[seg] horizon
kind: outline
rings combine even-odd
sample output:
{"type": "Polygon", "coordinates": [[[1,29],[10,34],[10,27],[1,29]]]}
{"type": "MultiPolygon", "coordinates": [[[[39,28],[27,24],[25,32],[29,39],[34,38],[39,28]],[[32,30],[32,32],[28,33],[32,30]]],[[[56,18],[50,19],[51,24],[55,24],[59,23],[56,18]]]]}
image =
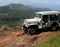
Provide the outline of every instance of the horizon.
{"type": "Polygon", "coordinates": [[[45,8],[49,8],[55,10],[60,10],[60,0],[0,0],[0,6],[5,6],[11,4],[23,4],[28,6],[35,7],[45,8]]]}

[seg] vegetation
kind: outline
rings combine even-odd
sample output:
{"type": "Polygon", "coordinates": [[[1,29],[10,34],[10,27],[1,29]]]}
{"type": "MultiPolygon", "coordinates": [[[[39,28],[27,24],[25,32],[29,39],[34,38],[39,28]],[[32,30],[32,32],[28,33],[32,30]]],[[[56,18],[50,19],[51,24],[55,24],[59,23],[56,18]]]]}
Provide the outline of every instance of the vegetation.
{"type": "Polygon", "coordinates": [[[55,35],[51,38],[51,39],[39,46],[37,47],[60,47],[60,33],[55,35]]]}
{"type": "Polygon", "coordinates": [[[19,25],[22,23],[25,18],[32,18],[30,17],[34,16],[34,11],[28,7],[20,4],[11,4],[7,6],[0,7],[0,25],[4,25],[5,24],[10,26],[14,26],[19,25]]]}
{"type": "MultiPolygon", "coordinates": [[[[39,9],[37,10],[37,9],[32,9],[32,8],[26,6],[21,4],[11,4],[6,6],[2,6],[2,7],[0,7],[0,25],[4,25],[5,24],[11,26],[21,25],[22,22],[23,22],[24,19],[26,19],[26,18],[31,18],[35,16],[34,12],[35,13],[35,11],[38,11],[39,9]]],[[[43,10],[45,10],[43,9],[43,10]]],[[[40,9],[41,10],[41,9],[40,9]]]]}

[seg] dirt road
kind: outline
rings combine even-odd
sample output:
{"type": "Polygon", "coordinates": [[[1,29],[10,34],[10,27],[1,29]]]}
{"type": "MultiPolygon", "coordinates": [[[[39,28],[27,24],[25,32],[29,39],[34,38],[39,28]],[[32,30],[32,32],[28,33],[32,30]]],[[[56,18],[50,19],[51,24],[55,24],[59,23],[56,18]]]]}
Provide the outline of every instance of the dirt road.
{"type": "MultiPolygon", "coordinates": [[[[5,31],[3,35],[3,33],[0,33],[0,47],[37,47],[38,44],[41,44],[51,38],[51,36],[54,36],[52,35],[57,33],[55,32],[43,32],[39,34],[31,36],[30,36],[26,34],[25,34],[23,30],[13,30],[9,31],[5,31]]],[[[60,31],[56,32],[59,33],[59,32],[60,31]]]]}

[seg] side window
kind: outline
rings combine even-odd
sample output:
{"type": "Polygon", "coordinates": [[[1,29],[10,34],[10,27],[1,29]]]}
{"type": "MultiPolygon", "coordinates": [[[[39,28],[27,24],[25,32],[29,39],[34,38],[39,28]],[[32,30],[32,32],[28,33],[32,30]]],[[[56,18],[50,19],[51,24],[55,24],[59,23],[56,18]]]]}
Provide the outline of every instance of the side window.
{"type": "Polygon", "coordinates": [[[43,19],[42,17],[43,22],[46,22],[44,23],[48,22],[48,15],[43,15],[43,19]]]}
{"type": "Polygon", "coordinates": [[[58,20],[58,15],[54,14],[52,14],[51,16],[50,14],[50,19],[51,21],[56,20],[58,20]]]}
{"type": "Polygon", "coordinates": [[[58,14],[59,24],[60,22],[60,14],[58,14]]]}

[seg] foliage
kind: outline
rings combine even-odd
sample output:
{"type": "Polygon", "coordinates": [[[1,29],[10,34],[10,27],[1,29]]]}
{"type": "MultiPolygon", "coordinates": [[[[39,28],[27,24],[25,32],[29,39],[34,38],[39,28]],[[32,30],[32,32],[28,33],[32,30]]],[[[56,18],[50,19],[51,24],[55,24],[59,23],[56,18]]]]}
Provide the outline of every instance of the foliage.
{"type": "MultiPolygon", "coordinates": [[[[0,7],[0,25],[6,24],[11,26],[14,26],[19,24],[20,25],[22,22],[21,21],[23,21],[23,19],[30,18],[34,17],[36,15],[34,14],[36,10],[37,11],[37,9],[33,9],[29,7],[21,4],[11,4],[6,6],[2,6],[0,7]],[[19,23],[20,23],[20,24],[19,23]]],[[[39,10],[39,9],[38,9],[39,10]]]]}
{"type": "Polygon", "coordinates": [[[7,6],[2,6],[2,7],[0,7],[0,25],[7,24],[8,25],[9,24],[10,26],[14,26],[19,24],[20,25],[22,23],[20,22],[22,19],[30,18],[34,16],[34,11],[28,7],[20,4],[12,4],[7,6]],[[19,23],[20,23],[20,24],[19,23]]]}
{"type": "Polygon", "coordinates": [[[37,47],[60,47],[60,34],[56,34],[56,35],[46,42],[39,46],[37,47]]]}

